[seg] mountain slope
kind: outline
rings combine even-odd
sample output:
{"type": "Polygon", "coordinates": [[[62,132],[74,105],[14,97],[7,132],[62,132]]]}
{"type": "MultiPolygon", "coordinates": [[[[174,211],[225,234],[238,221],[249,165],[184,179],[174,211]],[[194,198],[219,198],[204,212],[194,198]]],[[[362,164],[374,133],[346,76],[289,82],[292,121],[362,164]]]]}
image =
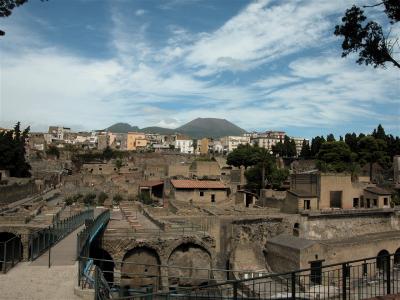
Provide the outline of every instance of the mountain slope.
{"type": "Polygon", "coordinates": [[[111,132],[118,133],[126,133],[131,132],[140,131],[139,127],[135,126],[131,126],[130,124],[126,123],[117,123],[112,125],[105,130],[107,130],[111,132]]]}
{"type": "Polygon", "coordinates": [[[125,133],[133,131],[146,133],[171,134],[180,133],[191,137],[192,138],[197,139],[205,137],[215,138],[219,138],[224,136],[233,135],[241,135],[247,131],[224,119],[210,118],[197,118],[175,129],[171,129],[154,126],[150,127],[146,127],[141,129],[136,126],[132,126],[126,123],[117,123],[107,128],[107,130],[112,132],[119,133],[125,133]]]}
{"type": "Polygon", "coordinates": [[[172,134],[176,133],[176,130],[174,129],[164,128],[162,127],[152,126],[150,127],[146,127],[141,129],[140,131],[146,133],[156,133],[164,135],[172,134]]]}
{"type": "Polygon", "coordinates": [[[247,132],[246,131],[232,123],[224,119],[210,118],[197,118],[176,129],[177,132],[181,132],[193,138],[197,138],[208,137],[217,138],[230,135],[241,135],[247,132]]]}

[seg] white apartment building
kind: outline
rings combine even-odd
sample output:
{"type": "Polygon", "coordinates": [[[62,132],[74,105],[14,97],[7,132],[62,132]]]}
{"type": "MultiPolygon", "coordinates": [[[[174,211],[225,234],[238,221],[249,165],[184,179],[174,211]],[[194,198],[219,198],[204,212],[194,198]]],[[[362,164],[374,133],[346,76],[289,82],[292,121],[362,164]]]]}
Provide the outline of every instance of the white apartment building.
{"type": "Polygon", "coordinates": [[[193,140],[187,137],[178,135],[176,138],[174,143],[175,149],[180,149],[181,154],[182,153],[189,154],[193,154],[194,152],[193,144],[193,140]]]}
{"type": "Polygon", "coordinates": [[[305,139],[306,141],[309,145],[309,141],[310,140],[299,137],[291,137],[291,139],[293,139],[296,145],[296,149],[297,155],[301,155],[300,154],[302,148],[303,142],[305,139]]]}
{"type": "Polygon", "coordinates": [[[70,133],[71,131],[71,129],[66,127],[58,126],[49,126],[49,130],[48,133],[52,135],[52,139],[60,140],[64,140],[64,134],[70,133]]]}
{"type": "Polygon", "coordinates": [[[272,146],[273,146],[282,141],[283,143],[283,139],[272,137],[256,137],[258,138],[253,138],[251,141],[252,144],[255,145],[257,144],[259,147],[264,148],[268,150],[272,150],[272,146]]]}
{"type": "Polygon", "coordinates": [[[221,138],[221,143],[225,152],[229,153],[236,149],[240,144],[247,145],[245,144],[250,144],[250,137],[248,136],[228,136],[221,138]]]}

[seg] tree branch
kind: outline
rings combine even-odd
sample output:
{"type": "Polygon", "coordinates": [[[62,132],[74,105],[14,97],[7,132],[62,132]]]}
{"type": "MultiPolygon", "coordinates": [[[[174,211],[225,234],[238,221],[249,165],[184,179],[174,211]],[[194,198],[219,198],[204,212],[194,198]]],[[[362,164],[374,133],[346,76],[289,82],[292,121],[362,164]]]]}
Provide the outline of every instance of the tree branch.
{"type": "Polygon", "coordinates": [[[383,2],[380,3],[372,5],[364,5],[361,7],[366,8],[376,7],[381,5],[385,3],[383,2]]]}

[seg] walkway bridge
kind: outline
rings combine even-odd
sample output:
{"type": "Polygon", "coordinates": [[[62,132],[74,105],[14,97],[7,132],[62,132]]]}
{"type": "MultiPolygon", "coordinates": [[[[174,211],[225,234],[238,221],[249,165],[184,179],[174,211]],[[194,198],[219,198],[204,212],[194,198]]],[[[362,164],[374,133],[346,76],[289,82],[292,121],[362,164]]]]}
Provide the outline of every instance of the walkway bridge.
{"type": "Polygon", "coordinates": [[[5,273],[15,266],[20,260],[33,261],[42,255],[46,250],[59,242],[72,232],[84,224],[85,220],[93,218],[93,209],[85,209],[79,208],[73,211],[70,207],[66,209],[62,206],[51,206],[41,202],[35,203],[14,208],[12,211],[4,212],[0,217],[0,271],[5,273]]]}

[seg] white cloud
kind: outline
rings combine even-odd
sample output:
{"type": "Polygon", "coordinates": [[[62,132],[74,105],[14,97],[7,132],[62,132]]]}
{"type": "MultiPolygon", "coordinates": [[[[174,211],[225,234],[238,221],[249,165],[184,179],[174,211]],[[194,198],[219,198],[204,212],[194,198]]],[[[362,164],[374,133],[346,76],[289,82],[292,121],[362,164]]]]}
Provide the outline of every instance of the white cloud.
{"type": "Polygon", "coordinates": [[[186,60],[187,65],[199,68],[198,75],[203,76],[226,70],[248,70],[254,68],[278,58],[312,47],[320,45],[326,33],[333,30],[333,25],[326,16],[341,10],[348,4],[346,0],[330,1],[280,1],[276,4],[269,0],[263,0],[253,2],[237,15],[229,20],[221,27],[214,32],[206,35],[192,46],[186,60]]]}
{"type": "Polygon", "coordinates": [[[391,112],[377,112],[374,105],[400,106],[397,89],[393,89],[398,81],[395,71],[390,68],[385,70],[357,66],[352,59],[341,59],[339,51],[314,55],[306,52],[325,40],[332,27],[328,15],[342,10],[348,1],[265,1],[252,3],[214,32],[191,33],[188,29],[173,25],[167,28],[171,34],[163,43],[155,43],[149,36],[150,23],[129,19],[113,6],[111,14],[112,23],[110,44],[115,51],[114,57],[109,59],[84,59],[58,46],[49,47],[45,40],[30,30],[16,26],[10,29],[10,35],[1,46],[4,58],[1,62],[1,124],[11,124],[11,121],[21,120],[40,126],[47,124],[81,125],[87,129],[103,128],[115,122],[121,121],[140,126],[159,126],[174,128],[197,117],[209,117],[226,118],[244,128],[333,127],[351,123],[355,120],[365,119],[375,124],[383,118],[394,123],[399,119],[391,117],[391,112]],[[276,59],[292,53],[298,54],[283,68],[276,59]],[[233,78],[228,80],[220,73],[225,70],[234,71],[233,78]],[[267,63],[276,63],[277,67],[273,68],[267,63]]]}
{"type": "Polygon", "coordinates": [[[137,16],[141,16],[145,14],[147,11],[143,9],[139,9],[135,11],[135,15],[137,16]]]}

